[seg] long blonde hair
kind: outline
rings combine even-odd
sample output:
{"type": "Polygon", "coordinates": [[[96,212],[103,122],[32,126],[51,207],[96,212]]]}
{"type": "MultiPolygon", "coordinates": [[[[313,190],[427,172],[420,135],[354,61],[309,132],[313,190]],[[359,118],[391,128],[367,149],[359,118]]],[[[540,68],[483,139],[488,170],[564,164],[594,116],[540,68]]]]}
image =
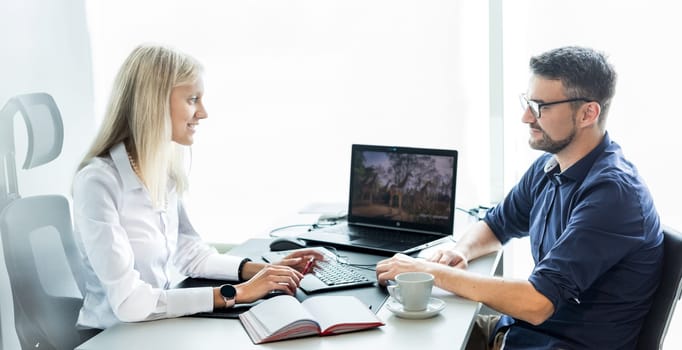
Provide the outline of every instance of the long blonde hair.
{"type": "Polygon", "coordinates": [[[89,151],[78,167],[80,171],[92,158],[105,156],[114,145],[123,142],[130,155],[135,161],[143,182],[149,192],[154,207],[159,208],[165,205],[169,178],[175,183],[178,194],[182,194],[188,187],[187,177],[183,168],[184,147],[172,142],[172,127],[170,113],[170,97],[172,89],[179,85],[195,82],[203,72],[201,64],[190,56],[164,46],[142,45],[133,50],[124,63],[117,74],[101,128],[89,151]]]}

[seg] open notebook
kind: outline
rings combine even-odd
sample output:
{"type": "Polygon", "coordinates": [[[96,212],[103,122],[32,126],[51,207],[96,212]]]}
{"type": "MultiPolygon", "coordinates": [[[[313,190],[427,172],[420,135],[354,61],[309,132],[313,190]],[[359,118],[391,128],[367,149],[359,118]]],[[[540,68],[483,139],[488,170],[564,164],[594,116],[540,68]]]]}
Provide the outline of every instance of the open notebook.
{"type": "Polygon", "coordinates": [[[290,296],[279,296],[265,301],[239,316],[241,322],[254,344],[258,344],[313,335],[324,336],[375,328],[384,325],[383,321],[376,316],[367,306],[354,296],[338,296],[316,296],[301,302],[290,296]]]}

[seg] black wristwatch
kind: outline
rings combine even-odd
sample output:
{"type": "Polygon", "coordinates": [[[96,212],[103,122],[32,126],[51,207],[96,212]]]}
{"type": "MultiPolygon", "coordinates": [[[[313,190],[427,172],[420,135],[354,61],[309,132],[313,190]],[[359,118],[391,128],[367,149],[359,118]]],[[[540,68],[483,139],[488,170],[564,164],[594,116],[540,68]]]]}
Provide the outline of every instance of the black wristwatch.
{"type": "Polygon", "coordinates": [[[225,308],[228,308],[233,306],[236,302],[236,289],[233,285],[227,284],[225,284],[220,287],[220,293],[225,303],[225,308]]]}

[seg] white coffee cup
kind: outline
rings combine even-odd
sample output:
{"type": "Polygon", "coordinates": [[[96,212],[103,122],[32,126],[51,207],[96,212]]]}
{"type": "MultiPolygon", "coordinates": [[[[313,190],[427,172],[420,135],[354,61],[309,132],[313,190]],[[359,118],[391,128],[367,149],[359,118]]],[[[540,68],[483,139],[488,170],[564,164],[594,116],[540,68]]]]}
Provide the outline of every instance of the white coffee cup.
{"type": "Polygon", "coordinates": [[[396,275],[395,280],[396,284],[390,285],[387,288],[390,295],[400,303],[405,311],[425,311],[431,296],[434,279],[433,275],[425,272],[406,272],[396,275]]]}

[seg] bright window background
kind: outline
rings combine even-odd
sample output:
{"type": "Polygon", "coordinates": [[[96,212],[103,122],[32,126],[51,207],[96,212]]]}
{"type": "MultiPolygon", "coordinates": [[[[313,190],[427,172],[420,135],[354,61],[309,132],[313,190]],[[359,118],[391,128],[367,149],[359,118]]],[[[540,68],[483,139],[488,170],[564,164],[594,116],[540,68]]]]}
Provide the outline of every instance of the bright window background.
{"type": "MultiPolygon", "coordinates": [[[[452,148],[460,151],[457,203],[462,208],[485,202],[499,194],[489,193],[488,70],[488,5],[472,1],[438,1],[423,3],[404,1],[274,1],[218,3],[202,0],[189,4],[179,1],[122,1],[114,2],[87,1],[88,19],[92,41],[95,87],[95,116],[101,118],[113,76],[130,49],[143,42],[163,42],[193,54],[205,64],[209,118],[201,124],[193,147],[192,186],[188,200],[194,225],[209,241],[236,242],[263,234],[310,202],[346,202],[350,144],[365,143],[452,148]]],[[[507,192],[538,154],[527,147],[527,126],[521,123],[517,95],[527,88],[529,56],[563,45],[588,45],[608,53],[619,74],[617,93],[609,116],[608,131],[646,178],[665,224],[682,228],[677,202],[682,193],[676,179],[681,142],[677,134],[681,118],[675,106],[681,71],[678,64],[681,48],[673,39],[680,30],[678,4],[665,1],[525,1],[503,2],[504,155],[498,161],[504,162],[504,188],[507,192]]],[[[527,241],[520,241],[509,255],[519,255],[508,268],[528,269],[527,241]]]]}
{"type": "Polygon", "coordinates": [[[460,150],[457,204],[466,207],[488,201],[488,89],[487,4],[468,1],[273,1],[219,2],[204,0],[189,2],[175,0],[153,1],[126,0],[113,2],[87,1],[87,9],[93,52],[96,116],[101,119],[114,75],[129,52],[141,42],[166,43],[196,56],[206,66],[206,100],[210,118],[202,122],[195,137],[188,203],[192,223],[207,241],[239,243],[249,237],[261,236],[311,202],[347,202],[351,143],[359,143],[454,149],[460,150]]]}

